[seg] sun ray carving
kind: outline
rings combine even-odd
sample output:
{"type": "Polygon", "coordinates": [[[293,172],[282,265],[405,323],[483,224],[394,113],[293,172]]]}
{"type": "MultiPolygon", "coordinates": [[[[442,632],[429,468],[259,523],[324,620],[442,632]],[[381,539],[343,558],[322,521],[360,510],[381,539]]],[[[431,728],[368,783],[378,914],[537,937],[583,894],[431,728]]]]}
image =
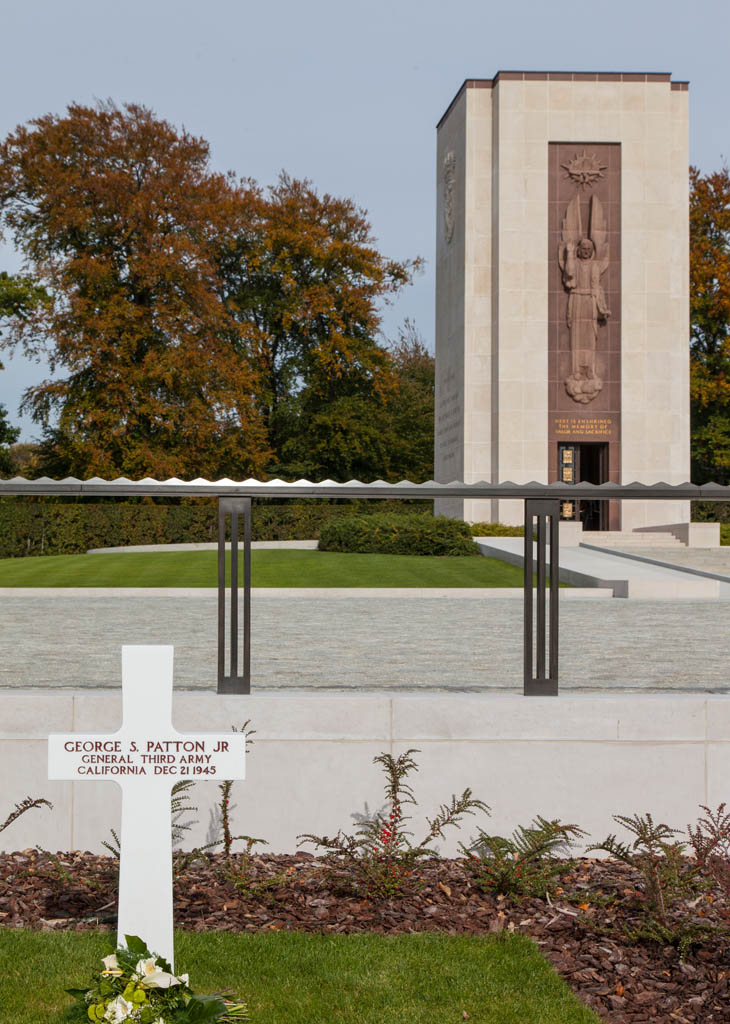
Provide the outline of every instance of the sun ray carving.
{"type": "Polygon", "coordinates": [[[560,165],[566,170],[566,177],[573,181],[581,190],[590,188],[600,179],[605,177],[604,172],[608,166],[601,164],[595,153],[588,155],[585,148],[581,154],[576,153],[570,162],[560,165]]]}

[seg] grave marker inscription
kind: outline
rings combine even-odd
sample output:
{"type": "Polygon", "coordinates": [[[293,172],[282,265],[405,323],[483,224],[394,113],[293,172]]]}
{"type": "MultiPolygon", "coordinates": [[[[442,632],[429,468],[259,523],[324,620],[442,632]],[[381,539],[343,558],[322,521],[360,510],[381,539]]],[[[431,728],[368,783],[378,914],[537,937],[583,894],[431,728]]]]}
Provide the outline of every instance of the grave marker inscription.
{"type": "Polygon", "coordinates": [[[173,646],[122,646],[123,715],[121,728],[114,734],[50,734],[48,748],[48,779],[79,781],[111,780],[118,783],[122,791],[121,847],[119,885],[118,943],[123,946],[125,934],[139,935],[152,951],[166,958],[173,966],[172,850],[170,792],[173,784],[182,779],[223,781],[245,779],[245,734],[180,733],[172,725],[173,646]]]}

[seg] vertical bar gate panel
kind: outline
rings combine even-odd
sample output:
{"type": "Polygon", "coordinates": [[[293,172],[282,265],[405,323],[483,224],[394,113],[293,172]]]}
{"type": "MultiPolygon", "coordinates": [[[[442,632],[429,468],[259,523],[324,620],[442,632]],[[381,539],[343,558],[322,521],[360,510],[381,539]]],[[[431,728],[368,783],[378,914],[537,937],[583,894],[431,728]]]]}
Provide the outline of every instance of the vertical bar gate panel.
{"type": "Polygon", "coordinates": [[[218,681],[217,692],[223,694],[250,694],[250,601],[251,579],[251,499],[222,497],[218,502],[218,681]],[[230,533],[231,575],[228,636],[230,657],[228,674],[226,674],[226,584],[225,578],[226,550],[226,520],[229,515],[231,524],[230,533]],[[239,578],[238,574],[239,522],[243,517],[243,610],[242,629],[243,633],[242,660],[239,654],[241,647],[239,643],[239,578]]]}
{"type": "Polygon", "coordinates": [[[559,607],[559,524],[560,504],[555,500],[528,500],[525,503],[524,573],[524,692],[526,696],[558,694],[559,607]],[[549,618],[549,633],[546,629],[546,585],[547,575],[546,552],[548,537],[548,518],[550,519],[549,532],[550,553],[549,618]],[[536,617],[534,613],[533,578],[533,532],[536,518],[537,562],[536,617]]]}

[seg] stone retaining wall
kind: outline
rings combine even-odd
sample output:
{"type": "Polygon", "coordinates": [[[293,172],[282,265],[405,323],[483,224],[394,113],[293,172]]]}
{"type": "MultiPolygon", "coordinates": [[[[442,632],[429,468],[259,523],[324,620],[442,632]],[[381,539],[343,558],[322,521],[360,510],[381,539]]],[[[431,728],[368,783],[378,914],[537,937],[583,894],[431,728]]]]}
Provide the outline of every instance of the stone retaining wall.
{"type": "MultiPolygon", "coordinates": [[[[557,698],[527,698],[514,694],[442,694],[424,695],[280,693],[220,697],[213,693],[181,692],[175,696],[174,723],[180,731],[225,730],[250,719],[255,733],[248,761],[248,780],[234,785],[234,830],[267,839],[270,852],[294,852],[298,833],[334,834],[338,828],[351,829],[357,816],[381,807],[383,775],[371,760],[382,751],[400,752],[414,746],[420,770],[412,784],[419,803],[416,816],[416,836],[440,804],[468,786],[493,808],[488,828],[503,833],[539,814],[580,824],[598,841],[615,828],[611,814],[651,811],[655,819],[680,828],[696,818],[699,803],[714,806],[730,797],[730,695],[650,694],[564,695],[557,698]]],[[[0,835],[0,845],[7,850],[39,846],[52,850],[86,849],[100,853],[111,828],[119,828],[120,790],[113,782],[51,783],[47,780],[47,736],[49,732],[113,732],[121,722],[120,691],[34,691],[0,692],[0,820],[25,795],[43,796],[54,802],[54,809],[29,812],[0,835]]],[[[199,822],[185,846],[204,842],[215,821],[216,783],[198,783],[192,794],[199,822]]],[[[441,844],[443,853],[454,855],[458,838],[468,839],[478,819],[467,818],[462,833],[441,844]]]]}

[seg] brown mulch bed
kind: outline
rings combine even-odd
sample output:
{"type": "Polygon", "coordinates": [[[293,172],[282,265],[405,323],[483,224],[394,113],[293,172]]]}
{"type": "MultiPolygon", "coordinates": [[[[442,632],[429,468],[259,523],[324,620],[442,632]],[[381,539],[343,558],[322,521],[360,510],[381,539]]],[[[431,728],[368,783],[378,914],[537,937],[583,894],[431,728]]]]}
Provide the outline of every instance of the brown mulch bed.
{"type": "MultiPolygon", "coordinates": [[[[339,890],[323,861],[305,853],[294,855],[254,855],[244,876],[240,857],[232,858],[233,872],[220,856],[198,859],[177,872],[175,883],[176,926],[200,931],[219,930],[234,932],[288,929],[332,933],[371,931],[385,934],[436,931],[451,934],[489,934],[507,929],[529,935],[581,999],[605,1019],[619,1024],[640,1024],[665,1022],[727,1024],[730,1020],[730,907],[725,899],[703,896],[683,909],[698,924],[722,928],[696,946],[683,963],[676,949],[649,942],[631,943],[624,933],[640,924],[636,895],[638,879],[632,869],[613,861],[581,859],[561,878],[552,899],[513,899],[483,894],[460,860],[423,861],[418,867],[419,885],[382,904],[339,890]]],[[[29,849],[22,853],[0,854],[0,926],[78,930],[115,928],[117,861],[87,853],[48,854],[29,849]]]]}

